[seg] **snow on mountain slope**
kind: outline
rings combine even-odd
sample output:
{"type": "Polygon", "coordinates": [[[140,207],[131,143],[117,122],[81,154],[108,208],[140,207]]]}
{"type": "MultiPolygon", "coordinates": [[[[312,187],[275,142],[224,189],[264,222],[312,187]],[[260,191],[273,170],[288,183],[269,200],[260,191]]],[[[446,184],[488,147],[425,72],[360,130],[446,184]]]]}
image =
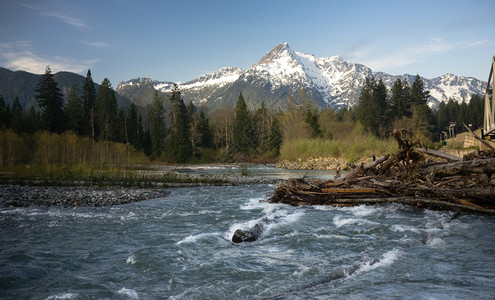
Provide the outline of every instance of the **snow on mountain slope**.
{"type": "MultiPolygon", "coordinates": [[[[373,76],[381,78],[389,89],[397,78],[407,79],[411,85],[415,75],[404,75],[396,76],[380,72],[374,72],[367,66],[356,63],[348,62],[339,56],[317,58],[313,55],[294,51],[285,43],[277,45],[263,56],[257,64],[253,65],[244,71],[240,68],[230,67],[222,68],[215,72],[184,83],[178,83],[183,96],[196,104],[208,105],[215,102],[219,106],[218,100],[225,101],[228,97],[231,104],[238,93],[249,87],[251,94],[257,89],[256,97],[264,97],[270,107],[270,101],[279,103],[286,100],[287,95],[294,94],[302,87],[309,91],[320,107],[332,107],[336,109],[357,105],[361,89],[368,77],[373,76]]],[[[457,101],[468,100],[473,93],[483,94],[487,83],[474,78],[458,76],[451,74],[446,75],[431,79],[422,78],[426,89],[430,91],[430,104],[433,108],[438,105],[439,101],[447,101],[450,97],[457,101]]],[[[172,82],[163,82],[148,78],[138,78],[119,83],[117,91],[122,90],[126,86],[145,84],[152,84],[155,89],[165,93],[170,92],[173,86],[172,82]]]]}

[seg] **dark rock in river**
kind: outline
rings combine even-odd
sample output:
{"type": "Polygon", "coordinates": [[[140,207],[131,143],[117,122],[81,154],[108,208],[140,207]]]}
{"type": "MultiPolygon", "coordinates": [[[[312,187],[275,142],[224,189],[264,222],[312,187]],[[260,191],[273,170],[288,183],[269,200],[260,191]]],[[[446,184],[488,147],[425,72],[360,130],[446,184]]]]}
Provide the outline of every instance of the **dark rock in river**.
{"type": "Polygon", "coordinates": [[[256,224],[252,229],[248,230],[237,229],[234,233],[233,237],[232,238],[232,242],[237,243],[249,242],[256,241],[261,235],[263,231],[263,226],[260,224],[256,224]]]}

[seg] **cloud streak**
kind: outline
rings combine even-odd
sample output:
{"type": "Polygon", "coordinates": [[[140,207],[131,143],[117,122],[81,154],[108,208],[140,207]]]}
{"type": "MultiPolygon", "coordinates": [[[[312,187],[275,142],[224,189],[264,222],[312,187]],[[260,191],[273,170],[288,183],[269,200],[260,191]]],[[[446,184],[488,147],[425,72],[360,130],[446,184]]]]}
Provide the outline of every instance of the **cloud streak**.
{"type": "Polygon", "coordinates": [[[104,48],[110,46],[106,43],[102,42],[95,42],[85,41],[81,41],[82,44],[87,45],[94,47],[100,48],[104,48]]]}
{"type": "Polygon", "coordinates": [[[53,72],[66,71],[77,73],[82,73],[96,64],[101,59],[94,59],[82,61],[64,57],[47,58],[32,52],[30,43],[27,41],[19,41],[12,43],[6,43],[0,44],[0,64],[11,70],[21,70],[37,74],[43,74],[45,70],[46,66],[50,66],[53,72]]]}
{"type": "MultiPolygon", "coordinates": [[[[493,42],[487,40],[470,42],[454,43],[450,43],[443,39],[439,38],[433,38],[423,43],[411,43],[405,47],[396,49],[384,54],[380,55],[373,59],[363,60],[363,63],[371,68],[375,71],[381,71],[394,68],[401,67],[424,61],[430,57],[439,54],[461,49],[468,48],[485,46],[493,44],[493,42]]],[[[369,58],[371,53],[366,53],[369,58]]]]}
{"type": "Polygon", "coordinates": [[[62,13],[61,12],[51,11],[42,11],[41,14],[47,16],[55,18],[60,20],[70,25],[80,28],[88,28],[88,25],[87,25],[82,21],[78,19],[62,13]]]}
{"type": "Polygon", "coordinates": [[[50,10],[45,10],[37,6],[24,3],[19,3],[19,5],[25,8],[39,12],[39,14],[50,17],[55,18],[72,26],[79,28],[89,28],[89,26],[81,20],[64,13],[58,11],[50,10]]]}
{"type": "Polygon", "coordinates": [[[405,47],[390,52],[371,60],[366,61],[365,64],[374,70],[390,69],[391,68],[400,67],[416,63],[425,59],[430,56],[449,51],[453,49],[454,47],[442,39],[434,38],[425,43],[412,43],[405,47]]]}

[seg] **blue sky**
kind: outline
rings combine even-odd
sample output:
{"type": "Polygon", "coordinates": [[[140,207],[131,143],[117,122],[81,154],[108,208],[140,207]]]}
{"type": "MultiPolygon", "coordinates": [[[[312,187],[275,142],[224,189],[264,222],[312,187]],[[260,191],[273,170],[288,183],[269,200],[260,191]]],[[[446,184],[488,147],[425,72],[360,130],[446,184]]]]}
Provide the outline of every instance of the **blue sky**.
{"type": "Polygon", "coordinates": [[[178,0],[172,1],[87,0],[1,0],[0,5],[0,66],[13,70],[23,70],[35,73],[43,73],[46,65],[50,65],[53,72],[65,70],[85,75],[89,67],[96,83],[108,77],[115,88],[121,80],[140,77],[151,77],[163,81],[184,82],[215,71],[223,66],[233,66],[247,69],[278,43],[287,42],[293,50],[313,54],[318,57],[342,56],[346,60],[364,64],[376,71],[384,71],[395,75],[416,74],[429,78],[449,73],[487,80],[492,58],[495,53],[495,0],[368,1],[364,0],[320,1],[263,0],[197,1],[178,0]]]}

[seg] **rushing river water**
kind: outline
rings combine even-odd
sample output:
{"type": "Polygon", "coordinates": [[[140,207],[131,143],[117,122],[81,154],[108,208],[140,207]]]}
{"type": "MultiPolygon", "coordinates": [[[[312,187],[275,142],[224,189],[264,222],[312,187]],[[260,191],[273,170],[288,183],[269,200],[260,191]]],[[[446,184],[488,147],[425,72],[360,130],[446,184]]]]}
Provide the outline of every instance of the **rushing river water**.
{"type": "Polygon", "coordinates": [[[0,210],[0,299],[317,299],[493,299],[495,293],[495,218],[486,216],[463,215],[447,224],[452,212],[418,211],[402,205],[360,206],[352,208],[297,207],[259,202],[275,189],[273,185],[248,185],[229,187],[196,187],[172,189],[168,197],[106,208],[75,208],[35,207],[0,210]],[[251,243],[233,244],[231,238],[235,229],[252,227],[265,218],[278,220],[269,224],[259,240],[251,243]]]}

